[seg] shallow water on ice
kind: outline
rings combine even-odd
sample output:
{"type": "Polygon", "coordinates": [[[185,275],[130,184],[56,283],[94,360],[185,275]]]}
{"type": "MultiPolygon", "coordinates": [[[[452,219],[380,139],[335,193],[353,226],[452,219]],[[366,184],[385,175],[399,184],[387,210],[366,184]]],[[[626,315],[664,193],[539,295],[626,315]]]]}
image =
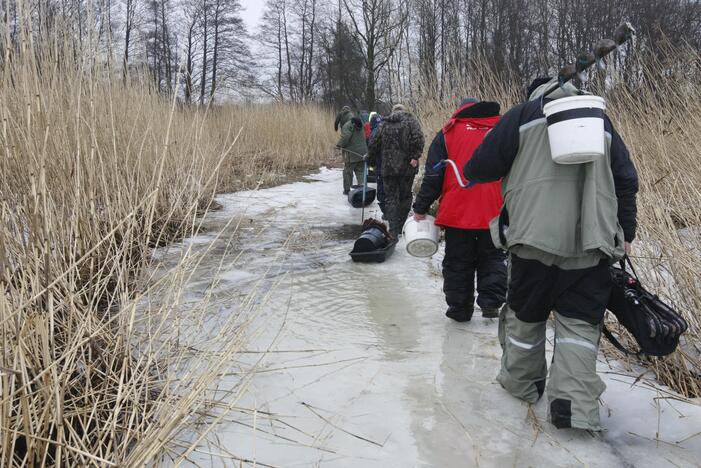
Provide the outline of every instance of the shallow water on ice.
{"type": "MultiPolygon", "coordinates": [[[[257,461],[259,466],[407,467],[414,466],[458,467],[475,466],[697,466],[701,461],[701,436],[688,438],[701,430],[701,407],[666,398],[664,390],[633,383],[635,376],[604,374],[609,389],[603,394],[602,421],[607,430],[601,437],[575,431],[558,431],[546,422],[546,405],[541,401],[530,416],[528,406],[509,396],[495,381],[500,356],[496,320],[483,319],[477,311],[471,323],[459,324],[446,320],[437,258],[426,260],[409,257],[400,242],[394,255],[384,264],[353,264],[348,256],[361,211],[350,207],[341,194],[341,172],[323,169],[308,182],[219,197],[224,209],[207,217],[208,234],[184,242],[158,255],[162,266],[176,261],[183,249],[210,249],[188,285],[187,297],[194,301],[207,294],[216,299],[217,313],[238,313],[240,300],[253,290],[268,294],[264,310],[251,327],[255,337],[238,366],[254,365],[262,356],[258,351],[271,350],[257,367],[252,386],[238,405],[257,412],[236,412],[217,429],[214,442],[191,458],[201,465],[238,466],[231,457],[257,461]],[[239,235],[233,243],[225,232],[238,227],[239,235]]],[[[236,385],[237,377],[232,374],[218,388],[236,385]]],[[[365,213],[379,215],[375,203],[365,213]]]]}

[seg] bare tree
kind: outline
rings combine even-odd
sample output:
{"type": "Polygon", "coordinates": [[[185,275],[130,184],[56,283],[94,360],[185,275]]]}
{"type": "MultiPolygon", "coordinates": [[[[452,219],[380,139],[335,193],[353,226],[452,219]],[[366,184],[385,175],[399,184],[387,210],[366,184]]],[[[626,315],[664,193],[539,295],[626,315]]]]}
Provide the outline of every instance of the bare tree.
{"type": "Polygon", "coordinates": [[[200,105],[203,105],[205,101],[205,93],[207,80],[208,60],[208,43],[209,7],[208,0],[202,0],[202,14],[200,18],[201,22],[202,34],[203,41],[202,50],[201,75],[200,80],[200,94],[199,101],[200,105]]]}
{"type": "Polygon", "coordinates": [[[213,46],[211,67],[210,100],[214,100],[217,91],[238,92],[243,85],[249,85],[249,70],[251,63],[251,55],[248,45],[248,35],[242,19],[240,15],[241,7],[239,0],[214,0],[212,21],[213,35],[213,46]]]}
{"type": "Polygon", "coordinates": [[[365,54],[365,67],[367,71],[365,98],[365,105],[370,109],[374,107],[376,102],[376,82],[379,74],[387,64],[398,45],[402,35],[398,33],[406,23],[408,15],[408,10],[402,9],[399,1],[391,0],[343,0],[344,7],[350,19],[365,54]]]}
{"type": "Polygon", "coordinates": [[[124,36],[123,67],[123,78],[126,85],[127,77],[128,79],[129,55],[131,46],[132,34],[135,27],[135,18],[138,2],[138,0],[125,0],[125,13],[124,36]]]}
{"type": "Polygon", "coordinates": [[[185,57],[184,84],[184,99],[186,104],[191,104],[194,89],[193,84],[193,78],[195,61],[196,31],[200,18],[202,4],[198,2],[185,5],[186,29],[185,33],[186,37],[185,57]]]}
{"type": "Polygon", "coordinates": [[[259,85],[263,91],[279,100],[291,100],[295,102],[304,102],[313,99],[318,81],[319,70],[316,58],[320,46],[318,39],[320,32],[318,0],[268,0],[265,7],[259,40],[261,44],[268,52],[268,59],[275,71],[274,84],[264,82],[259,85]]]}

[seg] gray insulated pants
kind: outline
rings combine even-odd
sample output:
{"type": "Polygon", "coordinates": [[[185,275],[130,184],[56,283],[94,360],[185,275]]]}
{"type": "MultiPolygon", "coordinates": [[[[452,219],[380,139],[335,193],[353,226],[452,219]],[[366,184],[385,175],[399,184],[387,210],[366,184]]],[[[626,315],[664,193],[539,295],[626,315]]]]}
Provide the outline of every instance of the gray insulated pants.
{"type": "Polygon", "coordinates": [[[343,188],[344,192],[348,192],[353,184],[352,184],[354,174],[358,185],[362,185],[364,181],[364,161],[351,162],[349,157],[344,156],[343,183],[343,188]]]}
{"type": "Polygon", "coordinates": [[[545,356],[546,324],[551,310],[555,310],[555,338],[554,353],[547,385],[550,420],[556,427],[601,430],[598,399],[606,387],[596,373],[596,366],[602,319],[609,293],[608,266],[604,263],[590,269],[565,271],[554,267],[548,267],[536,261],[523,260],[512,255],[511,260],[507,306],[502,309],[499,325],[499,339],[503,350],[501,368],[497,380],[512,395],[530,403],[536,402],[546,390],[547,365],[545,356]]]}

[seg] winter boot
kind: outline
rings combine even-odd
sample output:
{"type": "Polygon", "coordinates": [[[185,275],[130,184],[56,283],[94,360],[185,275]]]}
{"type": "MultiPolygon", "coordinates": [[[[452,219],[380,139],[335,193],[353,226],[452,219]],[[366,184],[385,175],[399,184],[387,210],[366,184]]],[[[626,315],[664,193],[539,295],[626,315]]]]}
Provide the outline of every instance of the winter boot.
{"type": "Polygon", "coordinates": [[[450,318],[458,322],[467,322],[471,320],[472,315],[472,311],[466,311],[464,308],[452,306],[449,306],[448,310],[447,310],[445,315],[450,318]]]}
{"type": "Polygon", "coordinates": [[[499,316],[499,309],[497,308],[481,308],[483,317],[492,319],[500,317],[499,316]]]}

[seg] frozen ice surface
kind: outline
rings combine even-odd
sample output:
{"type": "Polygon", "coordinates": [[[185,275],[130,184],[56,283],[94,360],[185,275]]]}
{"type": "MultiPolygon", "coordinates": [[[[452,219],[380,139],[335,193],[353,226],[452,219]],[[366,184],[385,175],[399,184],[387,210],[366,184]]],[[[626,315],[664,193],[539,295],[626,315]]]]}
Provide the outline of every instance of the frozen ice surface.
{"type": "MultiPolygon", "coordinates": [[[[384,264],[353,264],[348,256],[353,240],[332,228],[360,224],[360,210],[352,208],[341,193],[341,171],[323,168],[306,181],[258,191],[224,195],[218,199],[225,207],[208,217],[209,228],[237,224],[242,229],[235,248],[228,249],[216,244],[230,242],[229,236],[206,235],[213,243],[192,288],[208,287],[214,280],[205,276],[218,273],[219,310],[236,309],[236,300],[258,281],[268,285],[264,313],[254,320],[255,339],[236,364],[256,372],[252,386],[237,406],[255,411],[236,411],[217,430],[212,442],[193,458],[201,465],[239,466],[235,459],[256,460],[258,466],[400,467],[583,466],[612,467],[700,466],[701,454],[701,406],[674,399],[667,389],[654,387],[602,362],[599,367],[608,387],[602,398],[602,422],[607,431],[598,435],[569,430],[558,431],[546,421],[546,403],[542,400],[531,410],[523,403],[511,397],[495,381],[500,359],[496,320],[482,319],[478,310],[471,323],[459,324],[445,318],[438,259],[418,259],[408,256],[401,241],[394,255],[384,264]],[[289,240],[303,238],[310,231],[308,245],[289,240]],[[323,231],[327,236],[311,235],[323,231]]],[[[205,249],[202,237],[187,245],[205,249]]],[[[365,214],[380,217],[374,203],[365,214]]],[[[225,389],[236,382],[224,380],[218,388],[225,389]]],[[[161,256],[179,255],[178,247],[161,256]]]]}

